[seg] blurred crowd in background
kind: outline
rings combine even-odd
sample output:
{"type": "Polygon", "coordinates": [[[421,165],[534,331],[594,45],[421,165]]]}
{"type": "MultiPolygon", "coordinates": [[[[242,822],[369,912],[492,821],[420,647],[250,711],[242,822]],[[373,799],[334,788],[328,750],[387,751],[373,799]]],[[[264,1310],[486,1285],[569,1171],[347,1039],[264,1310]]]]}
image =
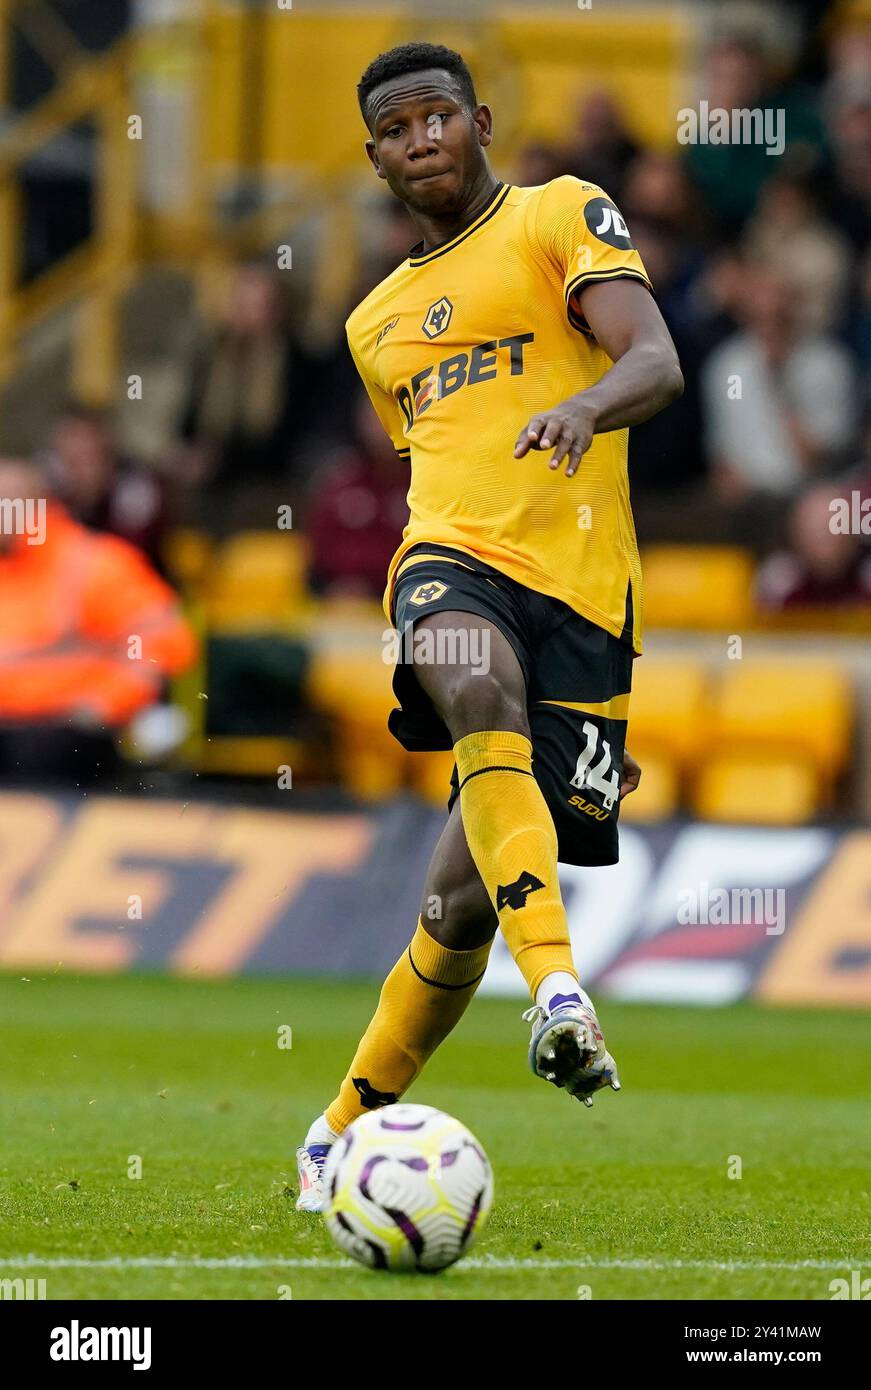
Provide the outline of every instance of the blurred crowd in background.
{"type": "MultiPolygon", "coordinates": [[[[760,599],[768,605],[871,601],[871,570],[862,537],[834,533],[824,523],[830,499],[855,489],[871,497],[871,27],[858,24],[834,35],[818,74],[773,74],[758,38],[737,32],[710,45],[699,85],[710,108],[784,110],[786,148],[775,157],[761,144],[679,146],[670,153],[646,150],[629,134],[618,106],[605,87],[579,95],[563,147],[529,145],[512,168],[491,153],[498,174],[527,187],[567,173],[601,185],[620,207],[647,268],[682,361],[687,388],[681,402],[631,433],[631,482],[641,541],[700,538],[745,543],[764,561],[759,574],[760,599]]],[[[224,499],[259,481],[282,486],[312,541],[311,583],[318,592],[351,591],[377,595],[403,522],[407,480],[365,404],[341,333],[311,345],[309,287],[267,262],[239,265],[218,321],[202,325],[177,365],[185,381],[177,447],[158,481],[118,458],[110,485],[107,459],[112,453],[108,423],[73,415],[57,427],[50,447],[55,474],[83,519],[109,525],[154,550],[174,491],[187,517],[208,516],[207,498],[224,499]],[[90,447],[93,473],[106,475],[100,501],[80,479],[90,447]]],[[[380,229],[346,305],[347,310],[404,258],[417,235],[403,207],[388,196],[375,213],[380,229]]]]}
{"type": "MultiPolygon", "coordinates": [[[[529,143],[511,163],[490,152],[497,174],[525,187],[568,173],[601,185],[625,216],[678,349],[687,385],[683,399],[630,435],[630,477],[640,542],[715,542],[743,546],[755,557],[757,602],[764,610],[871,605],[871,535],[831,527],[833,498],[871,497],[871,24],[856,23],[831,32],[825,48],[806,42],[789,73],[774,66],[758,33],[722,32],[705,50],[697,88],[712,109],[769,108],[785,112],[785,150],[776,157],[759,144],[676,144],[668,153],[643,147],[606,85],[579,93],[561,145],[529,143]]],[[[111,558],[130,560],[142,613],[119,626],[154,633],[151,677],[101,714],[115,727],[156,702],[156,689],[194,661],[198,640],[173,600],[167,539],[180,524],[223,537],[244,522],[252,491],[292,506],[294,532],[306,538],[306,587],[313,596],[378,598],[406,517],[407,467],[396,457],[359,386],[342,333],[311,333],[316,286],[275,267],[275,256],[236,265],[219,311],[209,320],[195,314],[164,347],[177,386],[174,443],[159,460],[136,458],[114,413],[73,401],[46,426],[43,444],[15,485],[52,498],[73,528],[119,539],[111,558]]],[[[8,668],[22,640],[9,613],[21,604],[23,568],[30,572],[35,603],[71,595],[86,560],[59,530],[42,548],[13,537],[0,553],[0,665],[8,668]],[[68,548],[48,576],[50,550],[68,548]]],[[[373,229],[346,311],[402,260],[418,237],[404,209],[388,196],[373,206],[373,229]]],[[[85,618],[45,630],[43,659],[65,663],[84,630],[85,618]]],[[[91,594],[85,608],[99,619],[121,580],[109,560],[97,573],[107,595],[91,594]]],[[[67,715],[85,727],[88,703],[71,679],[67,715]]],[[[13,718],[2,691],[9,680],[0,675],[0,718],[13,718]]]]}

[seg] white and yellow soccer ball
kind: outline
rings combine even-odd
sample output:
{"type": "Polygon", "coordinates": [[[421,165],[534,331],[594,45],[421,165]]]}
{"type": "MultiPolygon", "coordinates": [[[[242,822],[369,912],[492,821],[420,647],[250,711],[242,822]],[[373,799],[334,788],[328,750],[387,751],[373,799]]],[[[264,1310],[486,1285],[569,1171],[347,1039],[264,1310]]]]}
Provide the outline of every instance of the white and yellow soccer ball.
{"type": "Polygon", "coordinates": [[[367,1113],[351,1125],[331,1148],[326,1162],[324,1178],[328,1204],[325,1215],[327,1228],[341,1250],[372,1269],[437,1272],[454,1263],[466,1252],[486,1221],[493,1197],[492,1167],[481,1145],[464,1125],[442,1111],[423,1105],[399,1103],[367,1113]]]}

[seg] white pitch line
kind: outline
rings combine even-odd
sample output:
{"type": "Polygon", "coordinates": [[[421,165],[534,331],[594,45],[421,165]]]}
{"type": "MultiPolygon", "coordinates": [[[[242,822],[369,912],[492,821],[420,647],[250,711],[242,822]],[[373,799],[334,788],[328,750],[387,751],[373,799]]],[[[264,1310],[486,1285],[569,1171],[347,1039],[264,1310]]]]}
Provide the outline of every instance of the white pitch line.
{"type": "MultiPolygon", "coordinates": [[[[646,1271],[703,1270],[728,1272],[763,1271],[842,1270],[871,1263],[871,1259],[807,1260],[791,1261],[738,1259],[730,1261],[696,1259],[608,1258],[581,1257],[569,1259],[543,1259],[483,1256],[464,1258],[453,1270],[478,1272],[519,1270],[586,1269],[612,1269],[646,1271]]],[[[156,1256],[91,1258],[79,1257],[41,1257],[29,1254],[18,1258],[0,1258],[0,1268],[21,1270],[29,1268],[50,1269],[189,1269],[193,1270],[288,1269],[338,1270],[361,1268],[350,1259],[309,1257],[294,1258],[247,1256],[213,1257],[156,1256]]]]}

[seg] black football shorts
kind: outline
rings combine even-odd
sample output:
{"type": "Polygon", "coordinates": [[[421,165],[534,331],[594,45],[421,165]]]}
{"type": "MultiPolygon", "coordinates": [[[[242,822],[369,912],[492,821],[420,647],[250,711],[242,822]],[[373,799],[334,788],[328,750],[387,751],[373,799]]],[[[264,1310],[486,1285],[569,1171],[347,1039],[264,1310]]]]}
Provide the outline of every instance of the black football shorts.
{"type": "MultiPolygon", "coordinates": [[[[401,707],[390,712],[389,731],[410,751],[451,749],[451,735],[417,680],[411,652],[424,635],[414,636],[414,626],[421,618],[442,610],[477,614],[498,628],[511,644],[524,674],[533,751],[533,771],[555,822],[561,862],[586,866],[613,864],[618,860],[619,785],[622,773],[633,657],[631,598],[627,601],[626,625],[619,639],[581,616],[563,602],[529,589],[475,558],[444,546],[425,544],[411,550],[431,557],[410,565],[394,584],[393,624],[402,639],[392,687],[401,707]]],[[[472,664],[486,660],[486,653],[470,647],[467,656],[472,664]]],[[[455,767],[449,809],[459,795],[455,767]]]]}

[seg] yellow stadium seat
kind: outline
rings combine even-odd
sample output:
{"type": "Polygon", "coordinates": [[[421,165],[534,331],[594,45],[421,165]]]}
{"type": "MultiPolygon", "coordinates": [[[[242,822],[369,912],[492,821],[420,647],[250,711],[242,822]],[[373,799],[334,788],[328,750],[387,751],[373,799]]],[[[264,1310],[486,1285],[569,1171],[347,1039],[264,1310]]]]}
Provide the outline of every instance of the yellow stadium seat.
{"type": "Polygon", "coordinates": [[[720,679],[710,711],[712,746],[742,753],[787,755],[803,759],[816,768],[824,785],[830,785],[844,766],[849,752],[852,720],[852,691],[848,675],[836,666],[820,661],[765,661],[730,661],[720,679]]]}
{"type": "Polygon", "coordinates": [[[362,651],[342,645],[337,647],[317,649],[312,655],[306,683],[306,695],[313,706],[334,717],[339,717],[358,724],[385,725],[389,711],[397,704],[392,688],[393,666],[382,661],[380,652],[370,647],[362,651]]]}
{"type": "Polygon", "coordinates": [[[643,657],[634,666],[632,692],[630,697],[627,745],[638,761],[642,763],[642,750],[682,766],[703,746],[706,728],[706,702],[708,694],[708,678],[702,662],[681,658],[671,659],[643,657]]]}
{"type": "Polygon", "coordinates": [[[407,753],[392,739],[392,748],[388,745],[375,745],[368,739],[359,737],[357,732],[346,728],[338,732],[338,752],[342,783],[351,792],[362,799],[376,801],[387,799],[402,788],[405,777],[407,753]]]}
{"type": "Polygon", "coordinates": [[[333,724],[339,773],[342,781],[355,795],[368,800],[384,799],[400,789],[405,783],[409,756],[388,731],[387,718],[396,701],[392,691],[392,666],[381,659],[380,651],[369,648],[362,652],[351,647],[341,646],[315,651],[307,677],[306,694],[311,704],[329,717],[333,724]]]}
{"type": "Polygon", "coordinates": [[[285,620],[306,596],[307,545],[303,537],[288,531],[243,531],[225,541],[218,555],[208,583],[208,617],[215,626],[260,625],[285,620]]]}
{"type": "Polygon", "coordinates": [[[819,809],[819,776],[813,764],[804,757],[787,755],[756,756],[724,752],[714,754],[702,764],[691,797],[694,814],[707,821],[777,825],[781,826],[798,825],[809,821],[819,809]]]}
{"type": "Polygon", "coordinates": [[[790,825],[804,823],[829,804],[835,780],[846,764],[851,743],[852,695],[848,674],[822,661],[732,662],[717,684],[710,712],[710,752],[699,762],[691,797],[694,812],[705,819],[790,825]]]}
{"type": "Polygon", "coordinates": [[[175,582],[184,587],[198,588],[207,577],[214,550],[213,540],[204,533],[193,528],[181,527],[170,532],[163,546],[163,558],[170,576],[175,582]]]}
{"type": "Polygon", "coordinates": [[[343,632],[349,633],[370,631],[379,633],[386,626],[381,599],[363,595],[342,593],[325,595],[312,601],[312,613],[313,625],[328,633],[343,632]]]}
{"type": "Polygon", "coordinates": [[[658,545],[646,548],[642,555],[644,619],[648,627],[723,629],[730,633],[747,628],[752,612],[752,590],[754,567],[752,556],[742,549],[728,546],[658,545]]]}
{"type": "Polygon", "coordinates": [[[302,740],[277,736],[213,736],[202,740],[198,761],[199,771],[223,776],[269,778],[274,784],[279,767],[291,768],[291,777],[300,776],[308,771],[309,751],[302,740]]]}
{"type": "Polygon", "coordinates": [[[632,751],[642,768],[642,776],[637,789],[620,803],[620,820],[632,823],[644,823],[665,820],[676,814],[680,800],[680,784],[678,767],[673,760],[644,747],[637,749],[633,746],[632,751]]]}

